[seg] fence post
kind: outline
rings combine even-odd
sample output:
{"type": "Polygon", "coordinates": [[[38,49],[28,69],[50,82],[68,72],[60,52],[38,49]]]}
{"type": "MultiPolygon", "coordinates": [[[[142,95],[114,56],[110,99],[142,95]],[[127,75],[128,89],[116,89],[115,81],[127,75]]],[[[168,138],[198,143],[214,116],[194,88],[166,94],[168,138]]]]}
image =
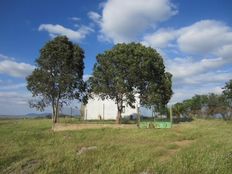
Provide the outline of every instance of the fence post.
{"type": "Polygon", "coordinates": [[[171,125],[173,121],[172,108],[172,104],[170,107],[170,119],[171,125]]]}
{"type": "Polygon", "coordinates": [[[139,105],[137,105],[137,127],[140,127],[140,118],[139,105]]]}

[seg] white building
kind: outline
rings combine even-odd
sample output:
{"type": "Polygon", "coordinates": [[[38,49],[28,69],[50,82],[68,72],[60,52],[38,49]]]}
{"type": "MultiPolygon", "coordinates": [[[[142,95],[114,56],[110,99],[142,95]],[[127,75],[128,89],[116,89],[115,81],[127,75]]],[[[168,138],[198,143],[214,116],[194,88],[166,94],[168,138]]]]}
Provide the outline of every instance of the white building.
{"type": "MultiPolygon", "coordinates": [[[[117,113],[117,106],[115,102],[115,101],[108,99],[102,100],[100,97],[96,96],[92,98],[94,99],[89,99],[87,104],[82,108],[84,111],[84,119],[87,120],[95,120],[99,119],[106,120],[116,119],[117,113]]],[[[132,108],[128,105],[124,105],[122,113],[122,117],[131,117],[135,118],[138,111],[139,103],[139,99],[137,95],[136,99],[135,108],[132,108]]]]}

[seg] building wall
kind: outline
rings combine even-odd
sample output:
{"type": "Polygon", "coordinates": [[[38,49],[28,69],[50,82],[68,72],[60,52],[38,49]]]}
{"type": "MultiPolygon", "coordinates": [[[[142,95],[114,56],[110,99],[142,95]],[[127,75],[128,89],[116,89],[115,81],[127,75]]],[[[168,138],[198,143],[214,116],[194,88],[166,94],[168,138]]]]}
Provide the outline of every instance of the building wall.
{"type": "MultiPolygon", "coordinates": [[[[90,99],[89,98],[88,103],[85,107],[85,115],[84,119],[86,120],[90,120],[101,119],[99,118],[106,120],[112,119],[116,119],[117,113],[117,106],[114,101],[109,99],[103,100],[96,96],[92,99],[90,99]]],[[[131,108],[130,106],[125,105],[125,111],[126,112],[122,113],[122,117],[134,115],[137,113],[138,101],[139,101],[137,96],[136,99],[136,101],[135,108],[131,108]]]]}

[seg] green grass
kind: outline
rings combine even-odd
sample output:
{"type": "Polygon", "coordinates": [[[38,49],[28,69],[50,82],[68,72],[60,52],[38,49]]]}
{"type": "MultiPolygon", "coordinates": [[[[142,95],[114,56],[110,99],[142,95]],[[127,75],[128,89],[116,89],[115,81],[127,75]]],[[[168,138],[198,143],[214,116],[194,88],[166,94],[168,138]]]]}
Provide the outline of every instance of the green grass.
{"type": "Polygon", "coordinates": [[[0,120],[0,173],[63,173],[102,173],[111,174],[118,173],[122,174],[133,173],[170,173],[175,174],[186,173],[190,174],[193,173],[216,173],[220,174],[227,173],[232,173],[232,123],[225,122],[221,120],[197,120],[190,123],[184,123],[176,125],[171,129],[115,129],[105,128],[74,131],[56,132],[51,131],[51,121],[46,119],[28,119],[26,120],[0,120]],[[79,155],[78,152],[82,147],[96,146],[97,149],[86,151],[79,155]]]}

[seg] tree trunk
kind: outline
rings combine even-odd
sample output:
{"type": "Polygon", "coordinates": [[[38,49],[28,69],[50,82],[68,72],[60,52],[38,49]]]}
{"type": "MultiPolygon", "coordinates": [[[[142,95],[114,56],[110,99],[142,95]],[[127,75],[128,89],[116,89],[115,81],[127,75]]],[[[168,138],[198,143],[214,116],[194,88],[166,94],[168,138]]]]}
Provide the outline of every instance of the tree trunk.
{"type": "Polygon", "coordinates": [[[116,124],[121,124],[121,116],[123,103],[122,96],[119,96],[117,97],[116,98],[117,109],[116,124]]]}
{"type": "Polygon", "coordinates": [[[56,123],[56,105],[54,105],[54,110],[53,123],[56,123]]]}
{"type": "Polygon", "coordinates": [[[155,122],[155,107],[153,105],[152,110],[152,117],[155,122]]]}
{"type": "Polygon", "coordinates": [[[57,123],[58,122],[59,110],[59,102],[57,102],[55,108],[55,118],[54,123],[57,123]]]}
{"type": "Polygon", "coordinates": [[[123,104],[123,101],[120,97],[117,101],[117,111],[118,109],[116,120],[116,124],[121,124],[121,116],[123,104]]]}
{"type": "Polygon", "coordinates": [[[54,123],[55,115],[55,108],[54,99],[52,102],[52,123],[54,123]]]}
{"type": "Polygon", "coordinates": [[[120,124],[121,122],[121,112],[118,108],[116,120],[116,124],[120,124]]]}
{"type": "Polygon", "coordinates": [[[56,102],[52,102],[52,106],[53,112],[52,116],[53,124],[57,123],[58,122],[59,110],[59,103],[57,100],[56,102]]]}

